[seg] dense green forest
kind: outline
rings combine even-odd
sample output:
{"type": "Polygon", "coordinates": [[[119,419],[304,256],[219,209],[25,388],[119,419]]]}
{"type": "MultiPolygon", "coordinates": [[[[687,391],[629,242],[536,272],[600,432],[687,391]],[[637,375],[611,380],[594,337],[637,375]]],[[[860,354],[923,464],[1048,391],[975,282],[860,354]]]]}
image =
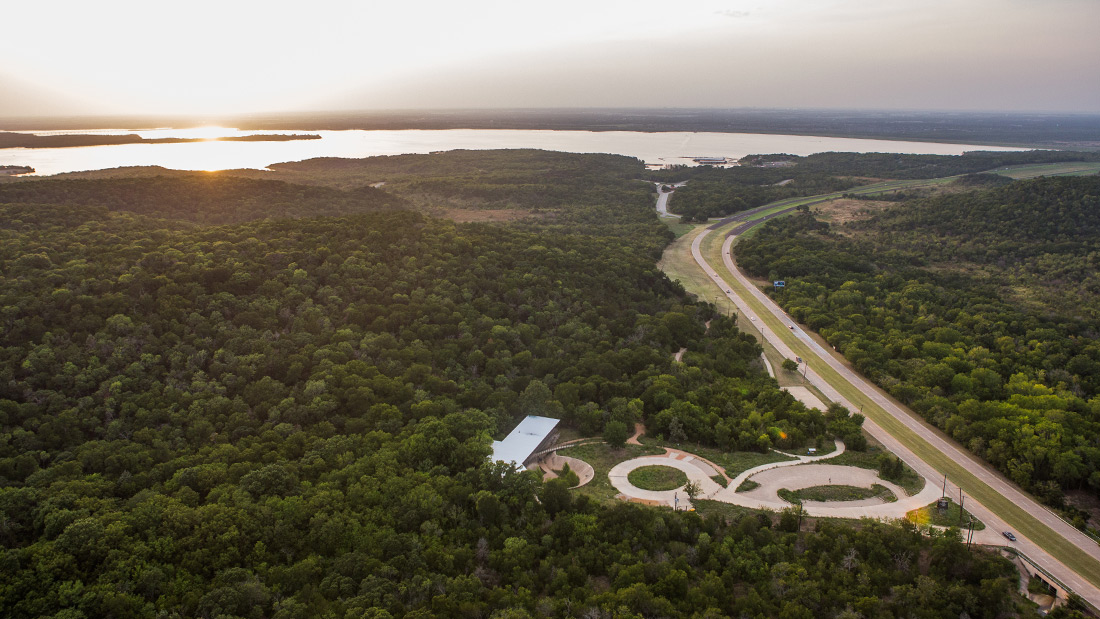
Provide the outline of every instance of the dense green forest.
{"type": "Polygon", "coordinates": [[[681,166],[665,170],[647,171],[646,177],[665,182],[689,181],[669,203],[670,212],[681,215],[685,221],[705,221],[709,218],[725,216],[782,199],[835,192],[869,183],[868,179],[914,180],[973,174],[1011,165],[1100,160],[1100,153],[1062,152],[1058,151],[984,152],[957,155],[920,155],[877,153],[821,153],[802,157],[791,155],[750,155],[743,158],[738,166],[726,168],[681,166]]]}
{"type": "Polygon", "coordinates": [[[110,179],[30,180],[0,184],[0,204],[62,205],[105,208],[111,211],[124,211],[152,217],[179,220],[202,224],[219,224],[238,223],[255,219],[348,214],[402,207],[403,201],[393,195],[368,186],[357,187],[350,191],[290,184],[285,182],[252,180],[207,173],[178,173],[174,176],[110,179]]]}
{"type": "Polygon", "coordinates": [[[893,206],[872,217],[835,229],[806,212],[770,223],[736,247],[739,264],[752,274],[786,280],[786,289],[771,292],[794,317],[820,333],[866,375],[1025,488],[1054,505],[1061,505],[1064,491],[1083,489],[1100,493],[1100,335],[1096,328],[1100,313],[1100,177],[1021,180],[996,189],[957,193],[893,206]]]}
{"type": "MultiPolygon", "coordinates": [[[[560,480],[547,481],[488,463],[489,447],[527,413],[555,416],[586,434],[599,434],[607,424],[644,420],[655,434],[680,427],[688,439],[725,449],[793,448],[838,434],[858,444],[860,418],[837,410],[827,418],[797,402],[758,368],[759,345],[708,306],[692,302],[654,266],[670,234],[655,220],[651,193],[610,172],[602,190],[596,174],[549,205],[538,199],[530,209],[552,213],[504,225],[458,224],[384,206],[404,203],[387,192],[212,181],[200,175],[146,181],[26,181],[4,188],[0,229],[0,610],[9,617],[72,617],[707,616],[1006,616],[1031,612],[1017,606],[1015,568],[997,554],[967,551],[954,535],[930,538],[900,525],[819,523],[820,532],[796,532],[794,519],[751,514],[729,519],[575,498],[560,480]],[[671,360],[679,347],[690,348],[683,365],[671,360]]],[[[463,196],[462,185],[480,182],[450,169],[472,161],[461,153],[440,157],[433,192],[463,196]]],[[[623,160],[527,153],[527,166],[627,167],[623,160]]],[[[523,207],[527,189],[520,170],[502,175],[488,193],[523,207]]]]}
{"type": "MultiPolygon", "coordinates": [[[[270,166],[271,173],[251,173],[300,183],[321,184],[343,189],[360,186],[366,182],[385,182],[387,191],[427,195],[436,200],[451,201],[467,199],[485,207],[498,207],[510,203],[533,209],[591,202],[584,197],[587,191],[623,190],[625,184],[640,177],[642,169],[636,159],[623,156],[561,153],[526,149],[492,151],[458,150],[429,155],[413,154],[371,157],[363,159],[321,158],[298,162],[279,163],[270,166]]],[[[232,174],[246,174],[242,169],[232,174]]]]}

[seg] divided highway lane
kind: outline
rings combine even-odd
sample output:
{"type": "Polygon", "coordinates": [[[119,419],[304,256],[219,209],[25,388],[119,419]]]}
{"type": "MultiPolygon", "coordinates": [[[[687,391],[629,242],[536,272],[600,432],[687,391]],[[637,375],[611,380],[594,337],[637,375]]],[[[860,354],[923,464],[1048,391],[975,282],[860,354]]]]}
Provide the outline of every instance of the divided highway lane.
{"type": "Polygon", "coordinates": [[[807,207],[841,198],[845,195],[870,195],[906,189],[918,189],[943,184],[957,177],[945,177],[930,180],[890,181],[853,188],[842,192],[784,199],[738,213],[725,218],[710,226],[709,230],[718,230],[731,223],[743,222],[727,232],[727,234],[738,235],[761,223],[789,212],[801,206],[807,207]]]}
{"type": "MultiPolygon", "coordinates": [[[[692,256],[706,274],[717,283],[740,311],[759,316],[755,323],[764,338],[787,358],[801,356],[809,362],[805,377],[831,400],[842,404],[854,411],[864,408],[866,430],[933,484],[942,483],[944,471],[961,486],[967,495],[966,508],[990,527],[978,541],[994,544],[997,532],[1011,528],[1019,532],[1016,547],[1096,607],[1100,605],[1100,548],[1088,537],[1031,499],[942,436],[907,413],[876,390],[798,328],[788,329],[795,322],[738,271],[728,251],[735,237],[727,237],[722,249],[723,261],[735,285],[730,284],[707,263],[700,250],[702,240],[713,230],[705,229],[692,242],[692,256]],[[848,390],[857,389],[861,400],[858,404],[841,394],[831,381],[848,390]],[[1073,562],[1081,573],[1076,572],[1051,555],[1073,562]],[[999,516],[986,507],[983,502],[994,504],[999,516]],[[925,454],[925,459],[916,455],[914,449],[925,454]],[[777,331],[792,331],[780,337],[777,331]]],[[[953,483],[948,488],[957,496],[959,487],[953,483]]]]}

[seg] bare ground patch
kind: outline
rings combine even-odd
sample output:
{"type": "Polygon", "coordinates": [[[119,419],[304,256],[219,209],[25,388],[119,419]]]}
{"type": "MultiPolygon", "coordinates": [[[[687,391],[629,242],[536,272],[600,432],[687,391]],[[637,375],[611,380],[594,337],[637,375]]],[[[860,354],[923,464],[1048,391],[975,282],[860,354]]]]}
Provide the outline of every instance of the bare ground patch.
{"type": "Polygon", "coordinates": [[[819,219],[834,225],[842,225],[852,222],[870,219],[876,212],[897,203],[886,201],[880,201],[847,199],[841,198],[816,205],[812,208],[819,219]]]}
{"type": "Polygon", "coordinates": [[[1068,504],[1073,507],[1084,511],[1088,513],[1091,521],[1094,523],[1100,522],[1100,499],[1093,494],[1086,491],[1076,490],[1070,490],[1065,493],[1065,499],[1068,504]]]}

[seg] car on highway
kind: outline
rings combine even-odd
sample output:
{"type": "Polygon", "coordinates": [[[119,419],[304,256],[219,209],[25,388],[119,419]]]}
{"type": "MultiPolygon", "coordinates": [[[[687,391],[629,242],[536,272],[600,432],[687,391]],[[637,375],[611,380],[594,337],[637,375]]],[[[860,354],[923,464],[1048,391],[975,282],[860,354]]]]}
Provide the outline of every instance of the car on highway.
{"type": "Polygon", "coordinates": [[[793,330],[794,328],[793,324],[789,324],[789,329],[793,330]]]}
{"type": "Polygon", "coordinates": [[[1010,541],[1014,542],[1016,541],[1016,537],[1015,536],[1012,532],[1008,531],[1005,531],[1001,534],[1010,541]]]}

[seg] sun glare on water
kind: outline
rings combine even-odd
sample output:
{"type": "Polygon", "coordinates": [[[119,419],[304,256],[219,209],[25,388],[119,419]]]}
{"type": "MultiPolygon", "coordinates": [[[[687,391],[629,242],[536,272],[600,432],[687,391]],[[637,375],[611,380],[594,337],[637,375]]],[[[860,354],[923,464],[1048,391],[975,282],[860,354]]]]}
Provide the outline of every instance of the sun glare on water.
{"type": "Polygon", "coordinates": [[[204,127],[159,129],[140,131],[135,132],[145,138],[149,139],[164,138],[177,138],[211,140],[222,138],[243,135],[239,129],[216,126],[202,126],[204,127]]]}

